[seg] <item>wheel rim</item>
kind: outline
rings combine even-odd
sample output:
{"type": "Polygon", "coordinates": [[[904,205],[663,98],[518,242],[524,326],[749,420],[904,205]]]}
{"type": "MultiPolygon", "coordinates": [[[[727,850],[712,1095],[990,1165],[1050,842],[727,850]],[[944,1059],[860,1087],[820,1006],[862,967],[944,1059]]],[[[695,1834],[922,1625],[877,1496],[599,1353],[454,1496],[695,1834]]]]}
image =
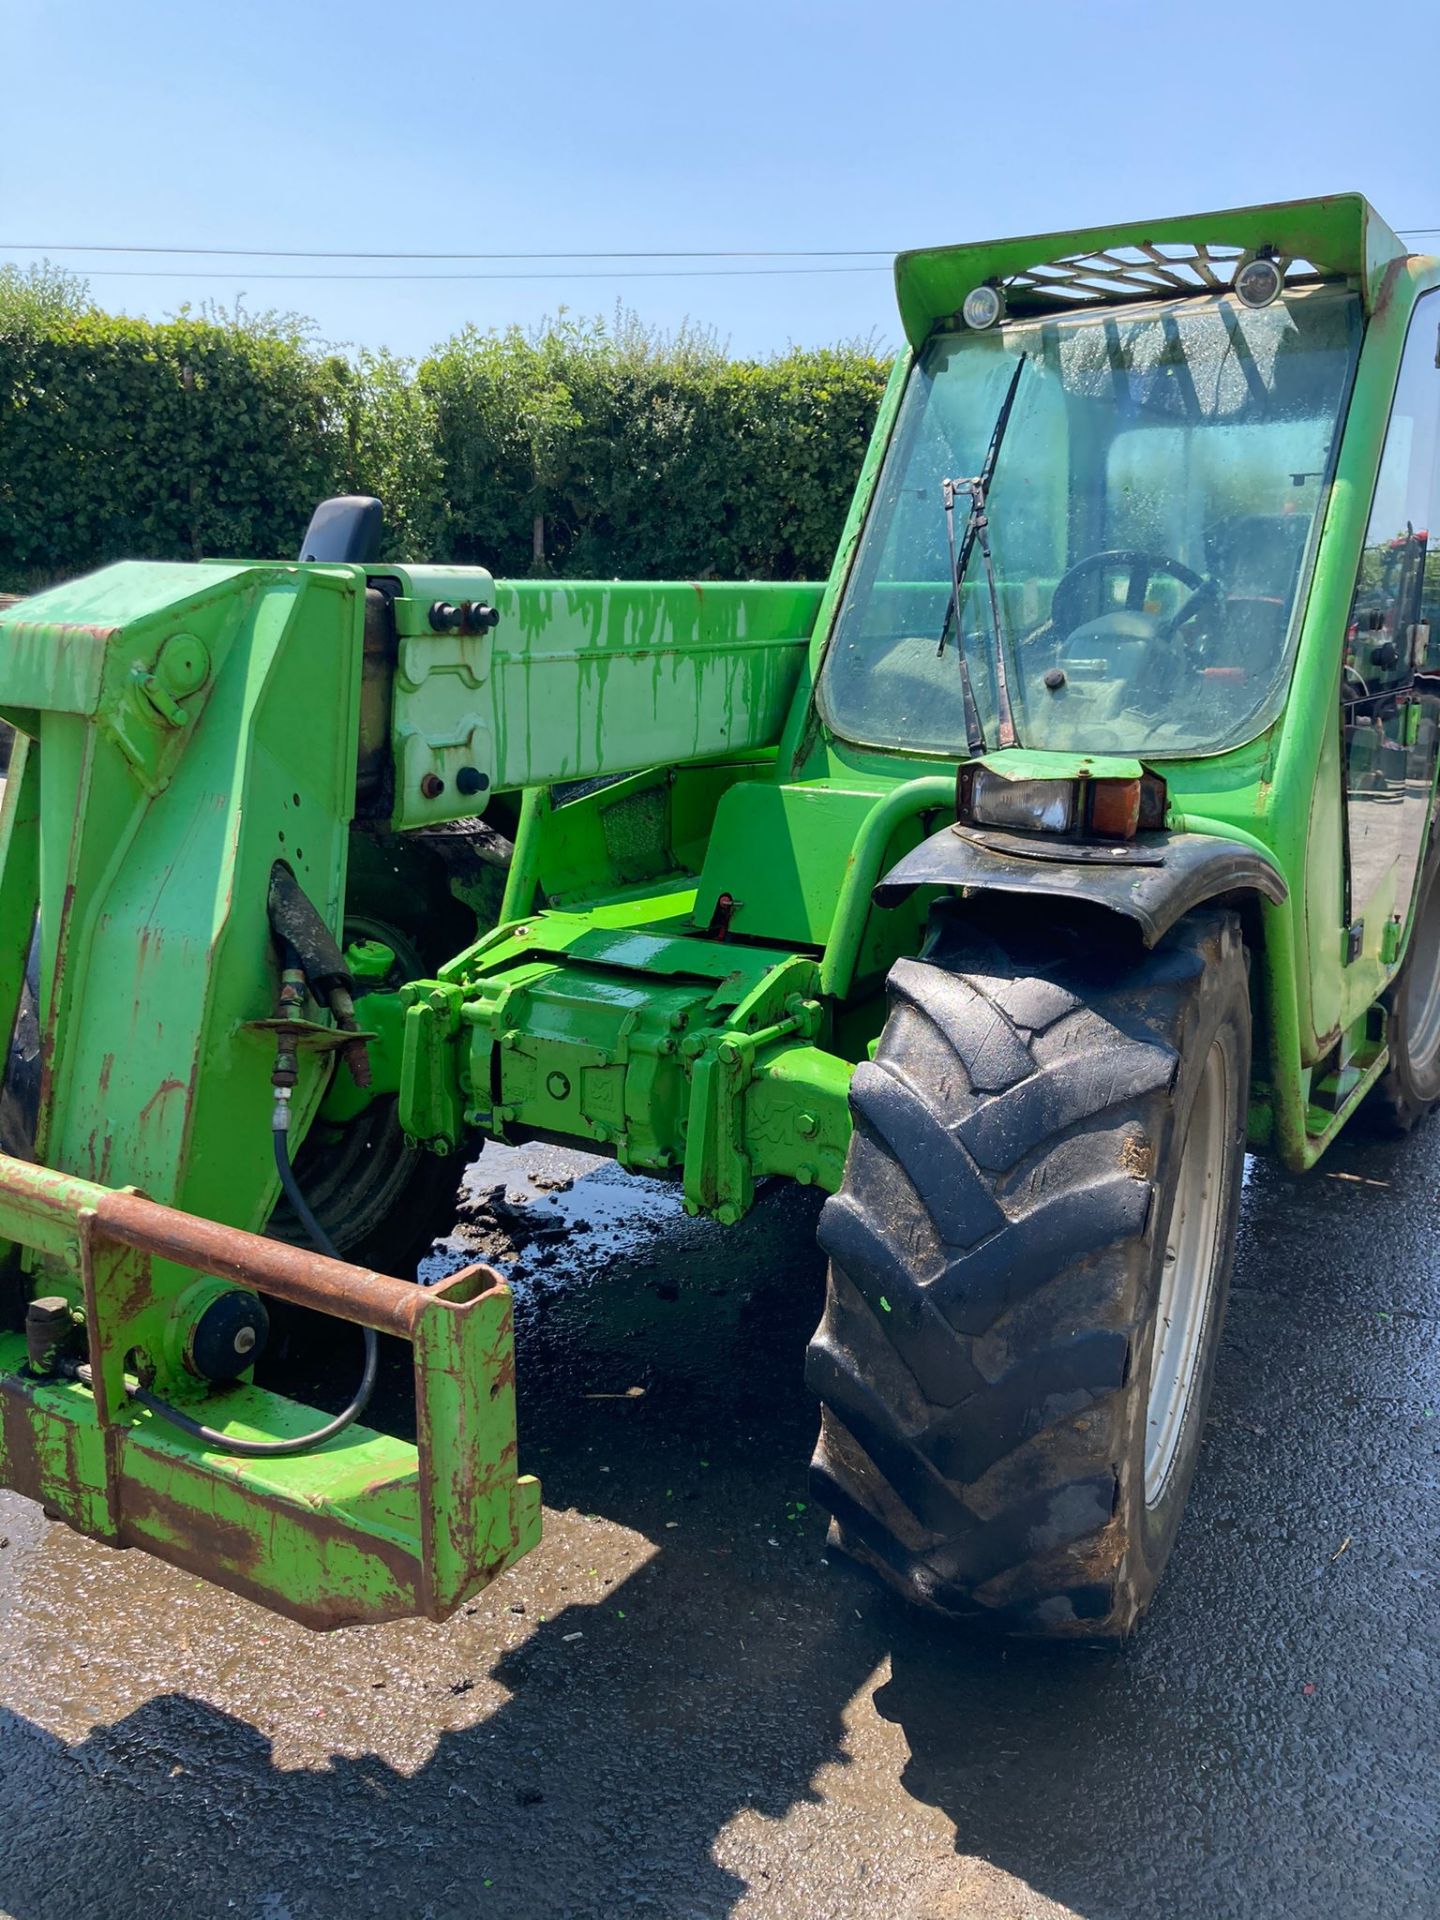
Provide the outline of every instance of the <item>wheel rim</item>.
{"type": "Polygon", "coordinates": [[[1412,937],[1412,954],[1405,987],[1405,1021],[1406,1051],[1412,1073],[1429,1081],[1440,1059],[1440,883],[1430,887],[1412,937]]]}
{"type": "Polygon", "coordinates": [[[1144,1481],[1146,1507],[1155,1507],[1164,1496],[1173,1471],[1189,1402],[1197,1381],[1221,1249],[1219,1242],[1228,1164],[1229,1062],[1218,1039],[1207,1056],[1182,1149],[1175,1196],[1167,1224],[1148,1391],[1144,1481]]]}

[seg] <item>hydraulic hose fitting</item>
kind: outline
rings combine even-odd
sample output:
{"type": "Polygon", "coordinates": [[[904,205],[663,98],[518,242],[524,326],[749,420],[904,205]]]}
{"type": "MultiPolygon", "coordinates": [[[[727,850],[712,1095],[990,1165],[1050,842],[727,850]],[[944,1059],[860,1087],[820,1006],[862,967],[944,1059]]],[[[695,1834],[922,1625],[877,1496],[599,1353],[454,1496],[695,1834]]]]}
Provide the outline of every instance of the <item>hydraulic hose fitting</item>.
{"type": "MultiPolygon", "coordinates": [[[[281,979],[281,986],[276,1009],[277,1018],[283,1022],[302,1018],[307,992],[306,977],[298,955],[293,948],[287,946],[281,979]]],[[[277,1036],[277,1051],[271,1081],[278,1095],[284,1088],[286,1099],[298,1082],[299,1072],[298,1053],[294,1035],[281,1031],[277,1036]]]]}
{"type": "MultiPolygon", "coordinates": [[[[362,1089],[369,1087],[372,1081],[372,1073],[366,1040],[357,1037],[355,1041],[343,1048],[343,1056],[356,1087],[362,1089]]],[[[343,1031],[358,1034],[359,1026],[351,993],[344,985],[331,986],[328,995],[328,1001],[338,1027],[343,1031]]]]}
{"type": "MultiPolygon", "coordinates": [[[[299,1075],[298,1049],[294,1034],[282,1028],[276,1035],[276,1054],[271,1076],[271,1083],[275,1098],[272,1113],[272,1130],[278,1134],[288,1134],[290,1124],[291,1100],[299,1075]]],[[[282,1021],[298,1020],[302,1015],[307,992],[306,978],[298,956],[292,947],[286,947],[277,1006],[277,1018],[282,1021]]]]}
{"type": "Polygon", "coordinates": [[[267,908],[272,930],[285,956],[279,1018],[300,1018],[307,991],[330,1009],[341,1031],[356,1034],[356,1039],[342,1050],[356,1087],[367,1088],[372,1080],[366,1039],[360,1036],[354,1006],[355,980],[333,934],[288,867],[278,861],[272,866],[267,908]],[[291,1000],[292,972],[296,982],[296,996],[291,1000]]]}

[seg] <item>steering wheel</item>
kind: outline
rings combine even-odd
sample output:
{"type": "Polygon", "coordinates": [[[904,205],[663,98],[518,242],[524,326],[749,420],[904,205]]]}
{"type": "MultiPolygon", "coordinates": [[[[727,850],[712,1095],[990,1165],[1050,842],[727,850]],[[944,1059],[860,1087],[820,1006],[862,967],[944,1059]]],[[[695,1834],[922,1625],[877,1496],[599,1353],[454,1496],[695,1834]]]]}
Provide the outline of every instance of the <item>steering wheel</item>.
{"type": "Polygon", "coordinates": [[[1128,574],[1124,610],[1134,613],[1144,612],[1148,585],[1156,574],[1167,574],[1191,590],[1181,607],[1163,625],[1160,631],[1168,637],[1181,627],[1213,592],[1215,584],[1183,563],[1161,552],[1139,549],[1116,549],[1093,552],[1068,569],[1058,582],[1052,596],[1050,626],[1057,636],[1067,636],[1088,617],[1083,607],[1081,589],[1093,576],[1123,570],[1128,574]]]}

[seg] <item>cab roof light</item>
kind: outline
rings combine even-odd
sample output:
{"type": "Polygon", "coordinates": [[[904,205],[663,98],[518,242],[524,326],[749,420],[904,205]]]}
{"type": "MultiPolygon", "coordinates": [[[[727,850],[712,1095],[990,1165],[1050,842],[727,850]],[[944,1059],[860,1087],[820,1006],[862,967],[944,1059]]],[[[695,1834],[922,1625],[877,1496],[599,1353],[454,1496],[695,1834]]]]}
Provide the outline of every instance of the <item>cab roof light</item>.
{"type": "Polygon", "coordinates": [[[961,317],[967,327],[973,330],[985,330],[994,326],[1004,317],[1005,307],[1004,294],[998,286],[989,281],[974,288],[966,295],[961,308],[961,317]]]}
{"type": "Polygon", "coordinates": [[[1254,253],[1243,256],[1233,276],[1232,287],[1237,299],[1248,308],[1261,309],[1273,303],[1283,292],[1287,262],[1276,257],[1271,248],[1261,248],[1254,253]]]}

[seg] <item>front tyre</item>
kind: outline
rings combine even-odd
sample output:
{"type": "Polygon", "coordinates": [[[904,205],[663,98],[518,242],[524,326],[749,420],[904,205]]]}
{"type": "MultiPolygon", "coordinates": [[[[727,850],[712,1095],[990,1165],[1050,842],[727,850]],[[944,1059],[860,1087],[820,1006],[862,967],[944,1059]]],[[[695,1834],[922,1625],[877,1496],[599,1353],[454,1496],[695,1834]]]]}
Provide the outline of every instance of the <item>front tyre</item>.
{"type": "Polygon", "coordinates": [[[981,932],[959,903],[938,908],[925,956],[891,970],[889,1018],[874,1061],[856,1069],[851,1096],[856,1124],[842,1189],[823,1210],[819,1236],[831,1259],[826,1310],[811,1346],[806,1376],[822,1401],[822,1428],[811,1472],[816,1498],[833,1512],[842,1544],[912,1599],[942,1613],[1034,1636],[1121,1639],[1149,1605],[1173,1543],[1194,1469],[1218,1348],[1236,1231],[1248,1093],[1251,1026],[1247,959],[1237,916],[1217,910],[1192,915],[1149,954],[1117,934],[1008,916],[981,932]]]}

